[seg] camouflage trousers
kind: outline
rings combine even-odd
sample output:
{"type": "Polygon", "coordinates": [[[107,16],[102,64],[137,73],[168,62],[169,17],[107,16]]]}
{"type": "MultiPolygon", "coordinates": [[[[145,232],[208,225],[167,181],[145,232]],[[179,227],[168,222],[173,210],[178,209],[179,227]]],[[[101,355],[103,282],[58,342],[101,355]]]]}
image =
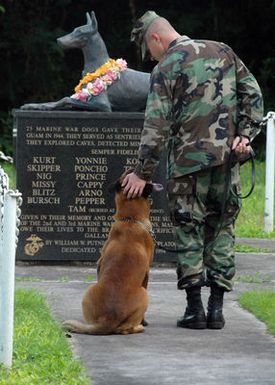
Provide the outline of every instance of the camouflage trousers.
{"type": "Polygon", "coordinates": [[[241,199],[235,195],[240,192],[240,182],[239,163],[229,170],[227,165],[223,165],[178,178],[169,181],[167,187],[171,220],[175,228],[177,249],[185,249],[178,252],[177,272],[178,278],[178,289],[182,290],[195,285],[201,286],[215,284],[219,285],[227,291],[231,291],[233,286],[232,279],[235,273],[235,264],[234,245],[235,241],[234,230],[235,221],[241,208],[241,199]],[[225,182],[227,173],[231,171],[231,183],[225,195],[225,182]],[[223,202],[227,195],[223,216],[221,217],[223,202]]]}

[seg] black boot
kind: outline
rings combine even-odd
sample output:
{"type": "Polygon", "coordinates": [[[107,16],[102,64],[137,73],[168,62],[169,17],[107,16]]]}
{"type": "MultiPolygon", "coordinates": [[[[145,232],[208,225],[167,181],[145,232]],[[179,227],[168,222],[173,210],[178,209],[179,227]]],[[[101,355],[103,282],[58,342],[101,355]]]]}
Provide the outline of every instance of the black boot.
{"type": "Polygon", "coordinates": [[[206,318],[203,306],[201,299],[201,287],[197,286],[193,286],[193,287],[186,289],[187,307],[184,316],[178,319],[177,324],[178,327],[194,329],[205,329],[207,325],[206,322],[206,318]]]}
{"type": "Polygon", "coordinates": [[[225,326],[225,322],[222,311],[223,307],[223,303],[224,289],[216,285],[212,285],[211,288],[210,296],[208,302],[207,324],[207,328],[212,329],[221,329],[225,326]]]}

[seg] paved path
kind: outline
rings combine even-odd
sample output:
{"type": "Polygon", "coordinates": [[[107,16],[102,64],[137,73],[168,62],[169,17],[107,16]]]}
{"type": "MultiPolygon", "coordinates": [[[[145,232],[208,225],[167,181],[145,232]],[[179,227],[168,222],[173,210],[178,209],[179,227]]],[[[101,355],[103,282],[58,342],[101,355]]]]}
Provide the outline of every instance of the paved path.
{"type": "MultiPolygon", "coordinates": [[[[180,329],[176,327],[176,318],[183,313],[186,304],[183,292],[176,290],[176,277],[174,267],[153,267],[149,285],[150,305],[146,317],[149,323],[145,333],[125,336],[95,336],[73,335],[70,340],[75,355],[82,360],[94,385],[214,385],[275,385],[275,338],[267,334],[264,325],[250,314],[239,307],[236,298],[243,291],[266,288],[275,289],[275,254],[237,254],[236,258],[239,280],[235,285],[235,290],[226,295],[224,312],[227,324],[223,330],[194,330],[180,329]],[[245,277],[254,277],[257,272],[257,277],[269,278],[267,283],[255,284],[239,282],[245,277]]],[[[81,319],[81,298],[88,284],[87,279],[96,278],[95,268],[84,266],[57,266],[17,265],[16,270],[16,285],[22,287],[33,287],[46,294],[54,315],[59,321],[70,318],[81,319]],[[41,278],[40,282],[22,281],[23,278],[41,278]]],[[[208,290],[203,288],[203,302],[207,304],[208,290]]]]}

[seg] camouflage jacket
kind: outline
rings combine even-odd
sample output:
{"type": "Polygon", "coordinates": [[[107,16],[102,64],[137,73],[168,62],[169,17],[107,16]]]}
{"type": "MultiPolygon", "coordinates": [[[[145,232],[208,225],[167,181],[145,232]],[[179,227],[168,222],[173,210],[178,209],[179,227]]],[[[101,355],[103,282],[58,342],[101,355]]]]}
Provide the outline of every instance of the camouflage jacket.
{"type": "Polygon", "coordinates": [[[171,43],[165,55],[155,67],[152,72],[143,128],[139,151],[139,162],[135,170],[136,174],[143,179],[150,180],[158,164],[162,152],[166,147],[168,158],[168,179],[178,177],[211,167],[223,164],[227,161],[234,137],[238,134],[246,136],[251,140],[260,132],[252,122],[262,120],[263,110],[263,103],[261,91],[255,78],[228,45],[214,41],[192,40],[186,36],[182,36],[171,43]]]}

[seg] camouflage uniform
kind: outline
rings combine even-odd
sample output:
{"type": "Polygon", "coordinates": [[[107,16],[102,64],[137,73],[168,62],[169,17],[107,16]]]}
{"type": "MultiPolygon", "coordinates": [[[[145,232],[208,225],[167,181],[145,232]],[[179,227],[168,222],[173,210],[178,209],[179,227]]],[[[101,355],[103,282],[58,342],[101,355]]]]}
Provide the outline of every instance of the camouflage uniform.
{"type": "MultiPolygon", "coordinates": [[[[238,162],[231,170],[227,166],[233,140],[238,135],[247,136],[251,141],[258,133],[258,129],[251,122],[262,120],[263,104],[261,92],[256,80],[243,63],[229,46],[219,42],[202,40],[193,40],[186,36],[182,36],[171,43],[165,55],[156,66],[151,75],[150,91],[148,97],[139,153],[139,163],[134,172],[142,179],[151,180],[163,150],[167,150],[167,165],[168,195],[172,220],[176,230],[178,248],[191,247],[187,252],[178,253],[178,289],[184,289],[193,285],[201,285],[215,282],[226,290],[231,290],[234,273],[234,223],[241,207],[240,200],[229,191],[225,217],[221,226],[219,221],[224,197],[225,179],[228,172],[232,174],[232,190],[239,191],[239,166],[238,162]],[[220,228],[219,236],[215,235],[220,228]]],[[[142,24],[132,31],[132,40],[140,40],[142,31],[144,37],[144,30],[142,24]]]]}

